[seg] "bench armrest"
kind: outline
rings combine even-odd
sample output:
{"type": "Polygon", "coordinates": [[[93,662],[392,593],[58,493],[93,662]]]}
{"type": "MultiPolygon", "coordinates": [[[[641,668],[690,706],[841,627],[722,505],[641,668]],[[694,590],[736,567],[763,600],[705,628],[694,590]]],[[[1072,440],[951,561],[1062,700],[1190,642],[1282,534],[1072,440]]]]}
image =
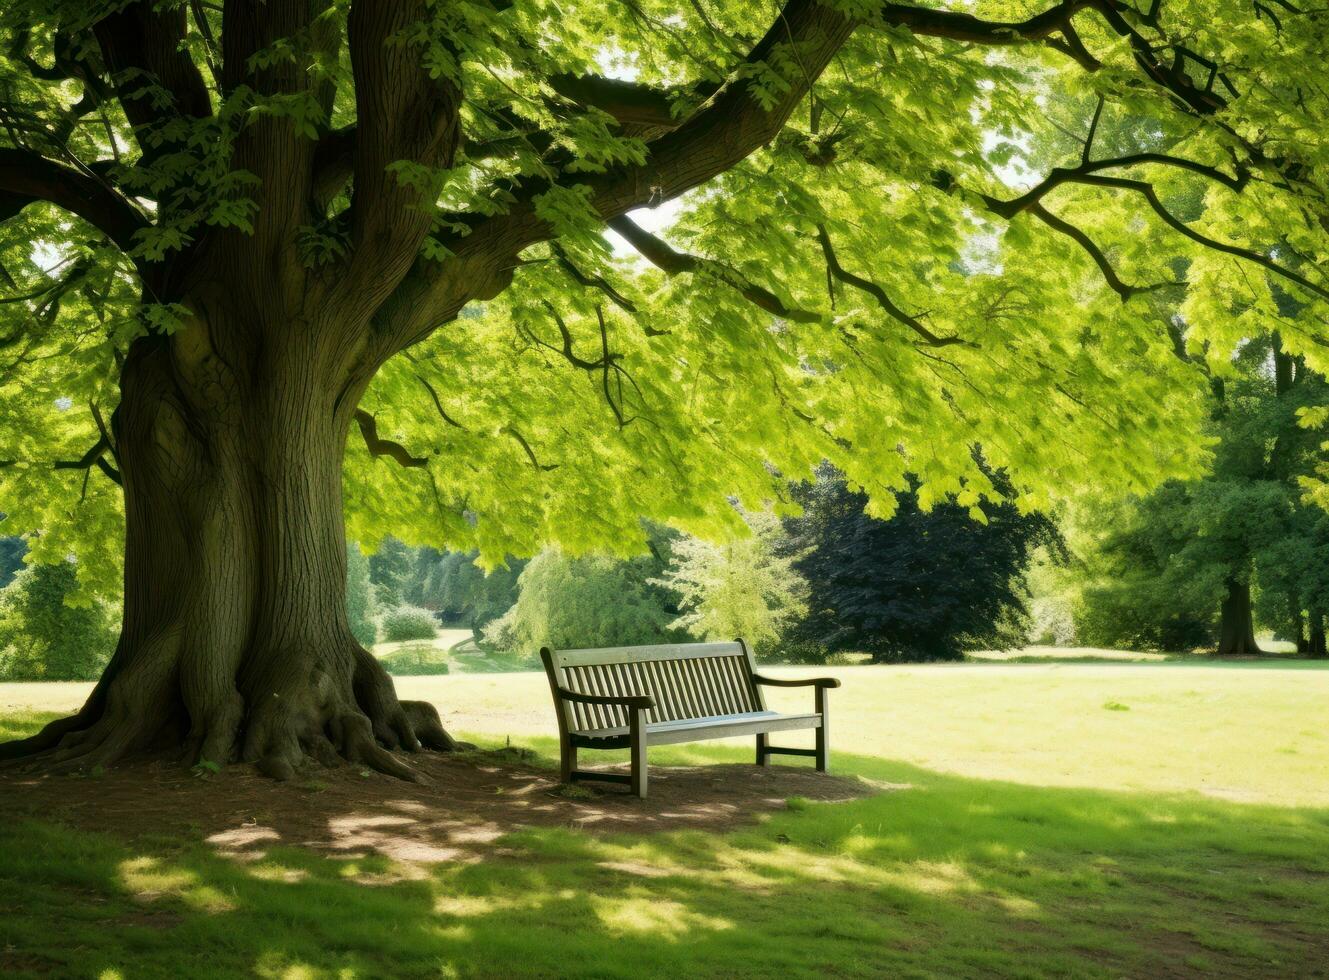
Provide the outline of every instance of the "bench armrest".
{"type": "Polygon", "coordinates": [[[591,695],[572,691],[559,686],[558,691],[560,699],[583,704],[614,705],[624,705],[630,708],[643,709],[650,709],[655,707],[655,702],[653,696],[640,694],[632,695],[591,695]]]}
{"type": "Polygon", "coordinates": [[[813,686],[819,688],[837,688],[842,685],[838,679],[829,677],[790,679],[775,678],[753,673],[752,679],[755,683],[768,686],[787,687],[796,687],[813,686]]]}

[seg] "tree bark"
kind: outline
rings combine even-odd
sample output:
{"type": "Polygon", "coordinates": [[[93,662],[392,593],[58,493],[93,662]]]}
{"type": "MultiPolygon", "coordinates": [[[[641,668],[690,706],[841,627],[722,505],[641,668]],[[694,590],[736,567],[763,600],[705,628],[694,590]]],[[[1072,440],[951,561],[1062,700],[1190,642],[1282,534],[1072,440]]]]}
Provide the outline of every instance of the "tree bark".
{"type": "Polygon", "coordinates": [[[389,750],[456,748],[430,704],[398,701],[391,679],[351,634],[346,611],[341,469],[346,440],[360,394],[372,373],[330,340],[335,323],[291,321],[283,331],[248,330],[219,318],[196,321],[171,338],[144,338],[133,345],[124,367],[112,432],[124,486],[126,523],[124,612],[119,647],[84,708],[29,739],[0,746],[0,759],[34,759],[45,768],[74,769],[110,765],[128,754],[165,746],[179,746],[190,764],[244,760],[277,778],[289,778],[309,760],[331,765],[345,759],[412,780],[416,773],[389,750]]]}
{"type": "Polygon", "coordinates": [[[1319,614],[1312,614],[1312,622],[1309,642],[1305,651],[1310,658],[1317,659],[1329,658],[1329,648],[1326,644],[1326,634],[1324,617],[1319,614]]]}
{"type": "Polygon", "coordinates": [[[1254,637],[1251,596],[1249,583],[1230,577],[1227,583],[1227,594],[1221,604],[1221,623],[1217,654],[1235,656],[1263,654],[1254,637]]]}

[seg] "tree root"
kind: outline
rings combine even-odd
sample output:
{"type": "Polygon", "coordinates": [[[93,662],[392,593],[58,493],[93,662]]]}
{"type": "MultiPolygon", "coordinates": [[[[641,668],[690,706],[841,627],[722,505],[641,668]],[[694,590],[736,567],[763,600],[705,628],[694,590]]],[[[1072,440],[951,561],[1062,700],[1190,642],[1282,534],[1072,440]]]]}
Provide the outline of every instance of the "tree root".
{"type": "MultiPolygon", "coordinates": [[[[231,683],[197,706],[181,744],[185,763],[223,765],[239,758],[273,779],[289,780],[311,763],[332,768],[349,762],[411,782],[423,782],[422,775],[395,752],[467,750],[474,746],[454,740],[443,727],[435,706],[423,701],[398,701],[391,679],[369,652],[354,644],[344,670],[315,667],[311,672],[285,671],[280,689],[262,686],[266,696],[244,695],[231,683]]],[[[157,635],[125,669],[106,676],[78,714],[52,722],[34,736],[0,745],[0,767],[19,766],[51,774],[106,768],[151,745],[173,718],[186,717],[175,663],[180,651],[176,635],[157,635]]]]}

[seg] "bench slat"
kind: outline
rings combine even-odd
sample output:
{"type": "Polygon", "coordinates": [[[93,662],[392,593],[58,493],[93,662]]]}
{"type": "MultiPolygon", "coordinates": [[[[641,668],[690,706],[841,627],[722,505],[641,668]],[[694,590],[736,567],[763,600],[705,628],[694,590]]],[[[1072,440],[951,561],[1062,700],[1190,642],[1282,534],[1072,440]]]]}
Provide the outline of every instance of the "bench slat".
{"type": "MultiPolygon", "coordinates": [[[[782,731],[815,729],[821,726],[821,716],[816,714],[781,714],[773,712],[756,712],[714,718],[686,720],[648,725],[645,731],[647,742],[652,745],[686,742],[782,731]]],[[[597,741],[613,742],[625,738],[630,730],[625,725],[613,728],[569,733],[582,747],[594,747],[597,741]]]]}
{"type": "Polygon", "coordinates": [[[663,699],[664,709],[658,716],[657,720],[672,720],[683,715],[685,711],[680,694],[673,679],[669,664],[665,661],[648,661],[656,676],[656,680],[663,692],[663,699]]]}
{"type": "Polygon", "coordinates": [[[665,644],[647,646],[551,651],[556,666],[571,667],[593,664],[644,662],[654,660],[673,661],[712,657],[741,655],[742,649],[737,642],[714,643],[665,644]]]}
{"type": "Polygon", "coordinates": [[[704,663],[695,660],[682,662],[690,676],[693,687],[697,692],[699,701],[704,711],[707,716],[720,716],[727,713],[715,698],[705,666],[715,665],[717,658],[713,658],[704,663]]]}

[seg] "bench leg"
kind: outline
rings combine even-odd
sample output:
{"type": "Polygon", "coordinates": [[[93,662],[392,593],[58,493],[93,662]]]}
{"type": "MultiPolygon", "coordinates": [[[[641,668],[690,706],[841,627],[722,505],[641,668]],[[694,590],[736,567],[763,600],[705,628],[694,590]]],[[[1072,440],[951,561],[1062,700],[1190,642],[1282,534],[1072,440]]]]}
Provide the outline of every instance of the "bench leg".
{"type": "Polygon", "coordinates": [[[577,767],[577,761],[578,751],[576,747],[565,742],[561,747],[561,782],[566,783],[571,783],[574,777],[574,773],[577,767]]]}
{"type": "Polygon", "coordinates": [[[818,687],[815,693],[815,711],[821,715],[821,726],[815,729],[815,769],[820,772],[829,772],[829,722],[826,689],[818,687]]]}
{"type": "Polygon", "coordinates": [[[769,757],[768,752],[768,735],[759,733],[756,737],[756,765],[761,766],[767,766],[769,757]]]}
{"type": "Polygon", "coordinates": [[[644,714],[642,710],[632,709],[630,719],[631,793],[640,798],[647,798],[648,776],[644,714]]]}

